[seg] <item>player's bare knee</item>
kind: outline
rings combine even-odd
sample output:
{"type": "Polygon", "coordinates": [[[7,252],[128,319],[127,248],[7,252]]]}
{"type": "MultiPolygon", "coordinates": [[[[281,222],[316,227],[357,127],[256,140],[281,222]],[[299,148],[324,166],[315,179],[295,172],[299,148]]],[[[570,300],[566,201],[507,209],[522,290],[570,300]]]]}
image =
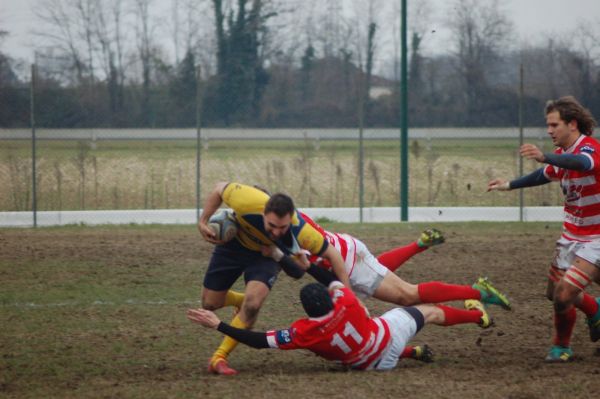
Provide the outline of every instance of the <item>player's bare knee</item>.
{"type": "Polygon", "coordinates": [[[399,294],[396,298],[396,299],[395,303],[401,306],[412,306],[421,303],[418,298],[410,295],[405,295],[399,294]]]}
{"type": "Polygon", "coordinates": [[[562,312],[574,303],[577,298],[579,294],[579,290],[572,287],[567,283],[561,282],[557,287],[554,293],[553,298],[554,307],[557,312],[562,312]]]}
{"type": "Polygon", "coordinates": [[[397,295],[397,301],[396,303],[402,306],[411,306],[416,305],[422,303],[420,298],[417,285],[409,284],[399,288],[397,295]]]}
{"type": "Polygon", "coordinates": [[[242,311],[245,315],[247,320],[252,320],[256,319],[260,310],[260,304],[251,302],[249,303],[245,302],[243,306],[242,307],[242,311]]]}
{"type": "Polygon", "coordinates": [[[219,309],[223,307],[224,305],[224,297],[222,298],[219,296],[212,295],[204,293],[203,294],[201,300],[203,310],[204,309],[214,311],[219,309]]]}

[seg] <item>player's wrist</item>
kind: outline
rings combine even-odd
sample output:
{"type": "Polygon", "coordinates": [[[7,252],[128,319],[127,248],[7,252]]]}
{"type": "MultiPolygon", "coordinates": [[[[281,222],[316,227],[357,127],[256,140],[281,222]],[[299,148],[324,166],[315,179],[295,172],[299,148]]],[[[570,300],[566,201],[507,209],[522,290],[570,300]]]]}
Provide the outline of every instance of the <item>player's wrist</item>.
{"type": "Polygon", "coordinates": [[[277,262],[279,262],[283,259],[284,255],[284,254],[277,246],[273,247],[271,257],[277,262]]]}

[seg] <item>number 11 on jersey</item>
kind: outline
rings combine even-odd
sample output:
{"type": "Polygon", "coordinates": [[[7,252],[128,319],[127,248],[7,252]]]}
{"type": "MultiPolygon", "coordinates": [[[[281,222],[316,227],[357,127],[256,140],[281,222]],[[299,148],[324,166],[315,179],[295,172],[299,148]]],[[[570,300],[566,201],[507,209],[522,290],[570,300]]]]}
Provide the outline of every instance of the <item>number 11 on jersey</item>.
{"type": "MultiPolygon", "coordinates": [[[[350,353],[352,349],[350,347],[339,333],[335,333],[330,343],[331,346],[339,347],[342,351],[346,354],[350,353]]],[[[362,336],[358,333],[354,327],[350,322],[346,322],[345,324],[343,333],[344,337],[351,337],[359,345],[363,340],[362,336]]]]}

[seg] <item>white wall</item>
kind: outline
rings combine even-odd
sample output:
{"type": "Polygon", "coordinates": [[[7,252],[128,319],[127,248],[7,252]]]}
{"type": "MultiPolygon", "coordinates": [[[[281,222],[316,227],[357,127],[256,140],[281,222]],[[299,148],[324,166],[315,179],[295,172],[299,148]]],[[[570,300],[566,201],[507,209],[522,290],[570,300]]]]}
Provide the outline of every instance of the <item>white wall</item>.
{"type": "MultiPolygon", "coordinates": [[[[46,211],[37,213],[37,226],[56,226],[74,224],[96,225],[107,224],[196,224],[196,209],[170,209],[168,210],[123,210],[83,211],[46,211]]],[[[453,222],[476,221],[519,221],[519,207],[411,207],[409,211],[409,222],[453,222]]],[[[354,223],[360,221],[360,208],[304,208],[301,210],[314,218],[324,217],[334,221],[354,223]]],[[[523,212],[523,221],[546,221],[560,222],[563,218],[563,207],[524,207],[523,212]]],[[[400,208],[396,207],[363,208],[363,221],[370,223],[400,222],[400,208]]],[[[0,227],[33,227],[33,212],[0,212],[0,227]]]]}

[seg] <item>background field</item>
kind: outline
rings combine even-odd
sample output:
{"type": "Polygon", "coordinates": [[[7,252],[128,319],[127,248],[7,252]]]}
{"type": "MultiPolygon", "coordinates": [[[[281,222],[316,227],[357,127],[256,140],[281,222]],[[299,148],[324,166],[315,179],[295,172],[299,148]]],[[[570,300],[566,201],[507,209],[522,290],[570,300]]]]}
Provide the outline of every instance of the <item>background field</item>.
{"type": "MultiPolygon", "coordinates": [[[[37,148],[37,210],[154,209],[187,209],[196,207],[196,142],[192,140],[168,141],[39,141],[37,148]]],[[[239,181],[263,185],[273,191],[286,191],[303,207],[358,207],[360,203],[359,141],[353,140],[212,140],[203,144],[200,157],[201,202],[217,181],[239,181]]],[[[486,193],[487,182],[495,177],[513,178],[519,176],[518,139],[416,139],[409,142],[409,206],[519,206],[519,192],[501,193],[486,193]]],[[[400,206],[400,147],[397,140],[369,140],[364,142],[363,153],[364,207],[400,206]]],[[[31,209],[31,142],[4,140],[0,149],[0,185],[6,189],[0,197],[0,211],[22,211],[31,209]]],[[[552,184],[529,189],[524,192],[524,206],[557,206],[562,204],[562,195],[557,184],[552,184]]],[[[553,150],[548,140],[532,140],[545,151],[553,150]]],[[[540,167],[535,161],[525,161],[524,174],[540,167]]]]}
{"type": "MultiPolygon", "coordinates": [[[[600,358],[594,355],[599,345],[590,343],[582,316],[577,322],[572,346],[578,358],[568,365],[549,365],[542,362],[552,334],[551,304],[543,296],[547,267],[559,229],[559,224],[474,223],[439,225],[447,234],[447,243],[417,256],[398,271],[408,281],[439,280],[470,284],[477,276],[486,275],[509,295],[515,308],[509,313],[492,307],[497,326],[487,331],[470,325],[447,328],[429,326],[414,341],[432,345],[438,358],[432,365],[403,360],[394,372],[344,372],[306,352],[257,351],[239,346],[230,361],[242,374],[232,379],[206,374],[206,361],[221,338],[213,331],[204,330],[185,320],[185,309],[198,305],[201,284],[211,249],[192,226],[74,227],[0,230],[0,274],[3,286],[0,292],[0,396],[9,398],[70,397],[102,397],[303,398],[308,397],[455,398],[589,398],[597,395],[600,358]]],[[[297,297],[300,286],[310,280],[293,281],[282,274],[264,308],[256,328],[284,327],[302,313],[297,297]]],[[[338,224],[325,227],[353,233],[364,240],[375,254],[413,240],[425,226],[418,224],[351,225],[338,224]]],[[[367,301],[372,313],[379,314],[392,306],[374,301],[367,301]]],[[[218,312],[225,319],[232,317],[230,308],[218,312]]],[[[597,286],[591,291],[598,296],[597,286]]]]}

